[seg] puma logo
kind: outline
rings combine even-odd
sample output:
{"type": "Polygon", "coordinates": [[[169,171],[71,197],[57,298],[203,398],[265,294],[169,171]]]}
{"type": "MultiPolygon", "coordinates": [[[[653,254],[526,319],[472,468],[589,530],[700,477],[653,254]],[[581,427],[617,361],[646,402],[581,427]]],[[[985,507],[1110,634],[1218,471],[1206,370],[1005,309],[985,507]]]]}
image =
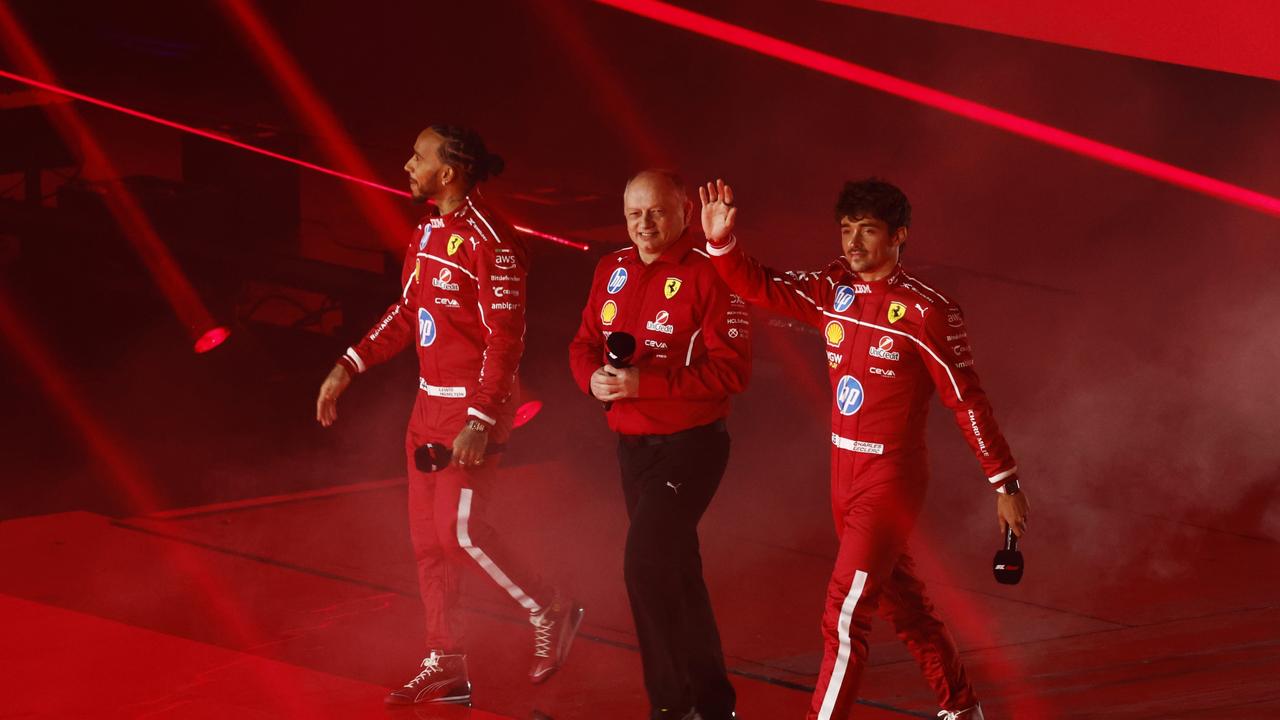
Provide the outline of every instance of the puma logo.
{"type": "Polygon", "coordinates": [[[920,313],[923,319],[927,311],[927,308],[922,307],[919,303],[915,303],[915,307],[920,313]]]}
{"type": "Polygon", "coordinates": [[[672,488],[675,493],[678,494],[679,488],[682,483],[674,483],[669,481],[665,484],[669,487],[672,488]]]}

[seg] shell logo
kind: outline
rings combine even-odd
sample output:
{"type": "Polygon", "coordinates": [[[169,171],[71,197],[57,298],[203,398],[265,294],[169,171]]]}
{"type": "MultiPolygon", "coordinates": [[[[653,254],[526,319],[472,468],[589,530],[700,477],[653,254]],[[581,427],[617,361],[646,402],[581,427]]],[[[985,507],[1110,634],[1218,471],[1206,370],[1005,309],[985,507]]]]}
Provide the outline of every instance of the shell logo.
{"type": "Polygon", "coordinates": [[[605,325],[611,325],[617,317],[618,312],[618,308],[616,304],[613,300],[608,300],[602,307],[600,315],[601,322],[605,325]]]}
{"type": "Polygon", "coordinates": [[[845,338],[845,332],[843,326],[840,322],[832,320],[826,326],[824,332],[827,344],[834,347],[840,346],[845,338]]]}

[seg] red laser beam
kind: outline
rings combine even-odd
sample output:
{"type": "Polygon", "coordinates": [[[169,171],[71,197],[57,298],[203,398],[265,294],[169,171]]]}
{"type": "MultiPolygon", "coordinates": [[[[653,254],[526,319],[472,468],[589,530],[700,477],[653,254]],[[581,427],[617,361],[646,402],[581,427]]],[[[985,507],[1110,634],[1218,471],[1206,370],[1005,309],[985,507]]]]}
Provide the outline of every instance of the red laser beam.
{"type": "Polygon", "coordinates": [[[589,84],[590,94],[606,112],[607,126],[620,135],[631,155],[633,163],[638,163],[640,167],[676,167],[675,163],[664,148],[646,115],[607,56],[593,39],[593,35],[585,25],[577,9],[564,0],[550,0],[531,4],[534,14],[543,24],[546,33],[555,38],[554,44],[572,58],[572,72],[579,73],[589,84]]]}
{"type": "Polygon", "coordinates": [[[372,181],[248,144],[214,132],[197,128],[83,94],[49,83],[40,81],[0,69],[0,76],[24,84],[97,106],[229,145],[279,160],[292,163],[301,167],[381,190],[407,195],[406,193],[372,181]]]}
{"type": "MultiPolygon", "coordinates": [[[[410,197],[410,193],[361,177],[242,142],[218,133],[198,128],[71,90],[58,85],[0,69],[0,76],[26,85],[154,123],[222,143],[334,177],[405,197],[410,197]]],[[[517,225],[516,229],[523,233],[583,251],[589,250],[589,245],[517,225]]]]}
{"type": "MultiPolygon", "coordinates": [[[[69,145],[79,145],[84,155],[85,164],[111,179],[102,184],[106,206],[174,311],[186,327],[193,341],[217,324],[136,199],[118,178],[119,174],[89,126],[70,105],[59,103],[49,107],[48,112],[56,128],[69,145]]],[[[51,86],[54,73],[4,2],[0,1],[0,33],[17,63],[41,80],[24,79],[30,84],[51,86]]],[[[6,77],[13,74],[0,70],[6,77]]]]}
{"type": "MultiPolygon", "coordinates": [[[[352,140],[331,108],[312,84],[284,43],[251,0],[222,0],[218,5],[234,27],[239,30],[244,43],[253,53],[275,83],[278,90],[289,103],[294,115],[310,132],[321,140],[320,148],[328,164],[351,176],[370,177],[376,175],[368,161],[352,140]]],[[[382,194],[370,193],[358,186],[346,186],[367,220],[390,247],[400,247],[406,220],[389,198],[382,194]]]]}
{"type": "Polygon", "coordinates": [[[1280,218],[1280,199],[1029,119],[893,76],[726,22],[656,0],[594,0],[598,3],[852,82],[900,97],[1108,164],[1280,218]]]}
{"type": "Polygon", "coordinates": [[[37,380],[42,391],[63,418],[80,436],[91,453],[95,468],[110,477],[129,509],[141,512],[153,511],[162,504],[150,487],[140,466],[114,437],[104,424],[95,417],[83,400],[84,394],[67,380],[72,376],[60,367],[55,357],[32,329],[21,318],[8,298],[0,290],[0,336],[5,337],[12,351],[37,380]]]}

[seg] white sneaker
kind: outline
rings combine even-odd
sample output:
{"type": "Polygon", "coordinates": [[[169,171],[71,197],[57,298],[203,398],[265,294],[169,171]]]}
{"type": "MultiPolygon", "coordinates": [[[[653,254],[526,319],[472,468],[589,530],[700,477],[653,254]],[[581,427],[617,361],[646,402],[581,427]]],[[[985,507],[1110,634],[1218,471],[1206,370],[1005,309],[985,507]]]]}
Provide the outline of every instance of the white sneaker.
{"type": "Polygon", "coordinates": [[[943,720],[985,720],[982,710],[979,704],[963,710],[955,711],[940,710],[937,714],[937,717],[943,720]]]}

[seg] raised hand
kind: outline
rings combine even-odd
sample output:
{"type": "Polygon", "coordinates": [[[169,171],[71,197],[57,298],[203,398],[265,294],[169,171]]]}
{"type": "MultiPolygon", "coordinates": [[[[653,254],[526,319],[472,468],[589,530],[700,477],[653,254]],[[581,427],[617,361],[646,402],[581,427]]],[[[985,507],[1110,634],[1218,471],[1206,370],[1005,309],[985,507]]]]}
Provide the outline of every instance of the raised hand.
{"type": "Polygon", "coordinates": [[[736,216],[736,208],[733,204],[733,192],[730,186],[718,178],[714,184],[709,182],[703,187],[699,186],[699,195],[702,206],[702,223],[705,236],[713,245],[726,245],[733,232],[736,216]]]}

